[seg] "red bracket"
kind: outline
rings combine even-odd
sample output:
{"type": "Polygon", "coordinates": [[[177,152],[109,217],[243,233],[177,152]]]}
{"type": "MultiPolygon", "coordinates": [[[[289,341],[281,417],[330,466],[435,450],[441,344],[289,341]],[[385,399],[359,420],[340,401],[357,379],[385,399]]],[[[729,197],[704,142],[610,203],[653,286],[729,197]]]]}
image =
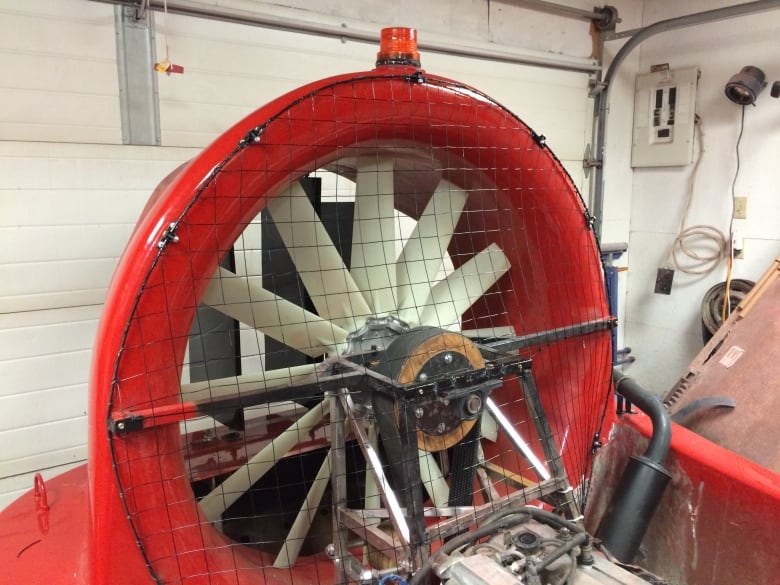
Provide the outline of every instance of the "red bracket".
{"type": "Polygon", "coordinates": [[[42,535],[46,535],[49,530],[49,508],[44,480],[39,472],[34,475],[34,496],[36,513],[38,520],[38,524],[42,535]]]}

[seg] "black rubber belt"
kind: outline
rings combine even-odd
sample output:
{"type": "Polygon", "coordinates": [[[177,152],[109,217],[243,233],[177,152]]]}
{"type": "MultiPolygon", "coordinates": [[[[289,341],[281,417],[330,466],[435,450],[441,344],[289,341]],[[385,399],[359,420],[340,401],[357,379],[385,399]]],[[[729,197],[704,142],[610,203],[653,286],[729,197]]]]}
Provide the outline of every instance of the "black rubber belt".
{"type": "Polygon", "coordinates": [[[452,458],[452,476],[448,506],[454,507],[459,506],[471,506],[473,502],[474,488],[474,482],[476,471],[478,450],[481,433],[481,418],[478,418],[474,425],[462,440],[453,447],[452,458]]]}

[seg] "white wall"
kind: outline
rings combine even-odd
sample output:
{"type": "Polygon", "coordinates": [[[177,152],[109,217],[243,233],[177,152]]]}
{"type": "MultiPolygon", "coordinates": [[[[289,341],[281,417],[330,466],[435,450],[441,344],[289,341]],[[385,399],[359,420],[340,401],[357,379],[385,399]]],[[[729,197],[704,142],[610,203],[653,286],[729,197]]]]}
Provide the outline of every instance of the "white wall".
{"type": "MultiPolygon", "coordinates": [[[[30,487],[36,469],[49,477],[85,459],[87,385],[92,345],[107,286],[125,241],[150,192],[162,177],[246,113],[282,93],[314,79],[333,74],[372,68],[377,47],[372,45],[170,15],[166,21],[172,60],[185,66],[184,76],[158,77],[162,147],[122,146],[113,7],[84,0],[0,0],[0,220],[0,509],[30,487]]],[[[319,15],[305,10],[310,3],[287,1],[287,8],[249,0],[234,0],[227,5],[378,30],[389,24],[418,26],[420,32],[456,42],[493,43],[500,50],[522,47],[585,58],[591,53],[587,22],[531,12],[508,4],[471,0],[391,3],[377,1],[333,0],[316,4],[319,15]]],[[[587,75],[423,53],[425,69],[469,83],[496,97],[546,137],[580,186],[585,186],[580,161],[590,134],[591,101],[587,96],[587,75]]],[[[155,15],[158,57],[164,52],[163,18],[155,15]]],[[[582,0],[576,4],[589,9],[593,3],[582,0]]]]}
{"type": "Polygon", "coordinates": [[[113,8],[109,6],[69,0],[53,2],[0,2],[0,61],[3,73],[0,91],[0,375],[0,508],[31,487],[33,471],[42,470],[45,478],[85,459],[86,414],[88,370],[95,329],[109,280],[128,235],[151,188],[173,165],[192,155],[185,149],[157,149],[120,146],[121,142],[113,8]]]}
{"type": "MultiPolygon", "coordinates": [[[[651,389],[662,394],[675,382],[701,347],[700,306],[703,295],[713,284],[726,280],[725,262],[708,277],[698,278],[677,272],[671,296],[653,294],[656,273],[678,229],[692,168],[688,166],[653,169],[636,169],[634,173],[625,326],[625,337],[638,361],[626,370],[651,389]]],[[[745,65],[755,65],[764,70],[770,83],[780,77],[780,55],[777,50],[777,32],[780,27],[780,10],[661,34],[641,45],[641,71],[648,71],[652,64],[668,62],[672,68],[696,65],[701,71],[696,110],[704,120],[705,150],[698,175],[690,224],[710,224],[727,233],[731,207],[731,185],[736,169],[735,145],[739,130],[740,108],[724,98],[724,84],[745,65]]],[[[770,97],[768,87],[753,106],[745,112],[745,129],[740,150],[742,164],[735,193],[749,197],[747,220],[736,220],[735,225],[747,238],[745,259],[734,261],[734,277],[757,280],[780,250],[780,190],[777,179],[777,161],[780,156],[780,103],[770,97]]],[[[645,3],[644,25],[664,19],[732,4],[725,1],[693,0],[682,3],[674,0],[656,0],[645,3]]]]}

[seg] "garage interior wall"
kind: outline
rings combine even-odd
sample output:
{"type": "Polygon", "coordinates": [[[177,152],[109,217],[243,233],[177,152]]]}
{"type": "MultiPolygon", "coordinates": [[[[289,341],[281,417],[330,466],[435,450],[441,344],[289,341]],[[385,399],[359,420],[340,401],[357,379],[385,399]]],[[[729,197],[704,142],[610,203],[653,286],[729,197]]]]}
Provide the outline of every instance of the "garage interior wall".
{"type": "MultiPolygon", "coordinates": [[[[734,225],[745,237],[745,258],[734,260],[733,277],[757,281],[780,252],[780,189],[777,178],[777,162],[780,158],[780,102],[769,95],[772,82],[780,78],[780,55],[777,49],[777,32],[780,28],[780,9],[660,34],[640,45],[640,72],[648,72],[653,64],[668,63],[672,69],[697,65],[701,72],[695,109],[704,122],[704,151],[696,180],[689,225],[707,224],[727,233],[731,207],[731,189],[737,169],[736,145],[740,129],[741,108],[724,97],[724,84],[745,65],[757,66],[765,72],[769,85],[759,96],[755,107],[747,107],[740,149],[740,167],[734,194],[748,197],[747,220],[735,220],[734,225]]],[[[633,171],[633,195],[630,199],[630,232],[624,325],[625,342],[638,360],[625,371],[660,395],[673,386],[702,347],[700,306],[708,288],[726,279],[725,261],[703,279],[676,272],[672,293],[668,296],[653,293],[656,275],[679,228],[692,171],[692,165],[682,167],[638,168],[633,171]]],[[[736,3],[721,0],[655,0],[644,4],[645,24],[736,3]]],[[[618,132],[623,140],[630,139],[631,129],[613,125],[608,144],[618,132]]],[[[622,165],[628,166],[629,151],[624,151],[622,165]]],[[[767,390],[774,390],[775,381],[767,381],[767,390]]],[[[723,390],[712,389],[714,395],[723,390]]]]}
{"type": "MultiPolygon", "coordinates": [[[[45,479],[86,460],[87,389],[90,359],[97,323],[111,275],[142,207],[159,180],[240,118],[280,94],[310,81],[334,74],[372,69],[377,45],[174,15],[153,14],[157,56],[165,55],[165,32],[172,60],[185,66],[185,75],[158,76],[161,146],[122,145],[114,6],[82,0],[0,0],[0,231],[0,509],[32,486],[34,472],[41,470],[45,479]]],[[[303,9],[310,3],[287,1],[287,8],[260,2],[234,0],[232,6],[318,20],[355,23],[376,33],[384,25],[416,26],[422,39],[426,33],[456,42],[464,38],[503,50],[528,49],[587,59],[593,50],[588,22],[537,13],[507,3],[469,0],[419,2],[333,1],[318,4],[319,15],[303,9]]],[[[588,96],[588,75],[584,74],[423,52],[423,66],[430,71],[469,83],[496,98],[547,139],[549,144],[583,190],[582,156],[590,137],[593,102],[588,96]]],[[[618,2],[624,20],[639,17],[634,2],[618,2]]],[[[591,10],[593,4],[584,0],[575,4],[591,10]]]]}

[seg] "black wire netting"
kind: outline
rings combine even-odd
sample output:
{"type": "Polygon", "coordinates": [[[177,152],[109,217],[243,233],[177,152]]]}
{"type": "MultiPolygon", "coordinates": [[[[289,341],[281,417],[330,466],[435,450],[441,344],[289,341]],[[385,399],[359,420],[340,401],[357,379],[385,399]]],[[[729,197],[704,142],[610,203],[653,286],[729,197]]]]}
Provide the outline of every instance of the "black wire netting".
{"type": "Polygon", "coordinates": [[[598,251],[588,215],[569,176],[539,136],[508,111],[474,90],[437,77],[362,75],[325,83],[258,111],[232,129],[194,161],[169,178],[147,208],[138,230],[149,230],[133,240],[124,262],[139,262],[143,273],[118,350],[109,415],[110,440],[118,483],[129,518],[153,576],[163,583],[299,583],[359,580],[362,573],[410,575],[438,545],[508,506],[542,502],[572,520],[582,514],[594,436],[599,430],[610,384],[610,326],[598,251]]]}

